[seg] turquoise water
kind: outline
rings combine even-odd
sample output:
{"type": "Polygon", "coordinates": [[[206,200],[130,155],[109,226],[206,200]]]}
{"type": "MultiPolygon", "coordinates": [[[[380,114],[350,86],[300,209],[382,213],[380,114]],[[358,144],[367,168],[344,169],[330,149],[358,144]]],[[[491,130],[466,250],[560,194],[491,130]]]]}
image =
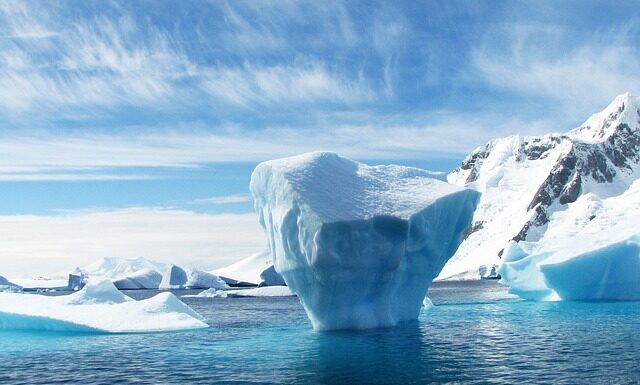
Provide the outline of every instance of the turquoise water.
{"type": "MultiPolygon", "coordinates": [[[[125,383],[139,384],[228,383],[349,383],[435,383],[508,384],[531,383],[566,384],[640,384],[640,302],[530,302],[513,299],[497,282],[436,283],[429,294],[436,307],[422,313],[418,322],[398,328],[357,332],[313,333],[297,298],[217,298],[213,299],[187,298],[183,300],[208,319],[212,327],[203,331],[134,335],[100,335],[0,332],[0,383],[17,384],[42,384],[65,383],[100,384],[125,383]]],[[[153,295],[153,290],[127,293],[139,299],[153,295]]]]}

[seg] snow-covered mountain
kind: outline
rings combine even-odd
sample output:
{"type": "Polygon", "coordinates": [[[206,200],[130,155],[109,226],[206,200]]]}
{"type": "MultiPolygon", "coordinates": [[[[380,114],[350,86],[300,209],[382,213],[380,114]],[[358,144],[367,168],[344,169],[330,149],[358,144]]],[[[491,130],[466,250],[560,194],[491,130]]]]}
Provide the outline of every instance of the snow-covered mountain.
{"type": "Polygon", "coordinates": [[[601,112],[593,115],[581,126],[566,133],[529,137],[512,136],[494,140],[472,152],[447,178],[450,183],[473,188],[481,192],[482,196],[471,227],[459,249],[442,271],[439,278],[474,278],[479,276],[478,270],[480,266],[498,265],[505,248],[510,241],[539,243],[539,248],[549,247],[549,243],[566,242],[585,228],[598,228],[600,233],[623,222],[626,236],[638,231],[640,199],[631,187],[640,176],[640,98],[626,94],[619,96],[601,112]]]}

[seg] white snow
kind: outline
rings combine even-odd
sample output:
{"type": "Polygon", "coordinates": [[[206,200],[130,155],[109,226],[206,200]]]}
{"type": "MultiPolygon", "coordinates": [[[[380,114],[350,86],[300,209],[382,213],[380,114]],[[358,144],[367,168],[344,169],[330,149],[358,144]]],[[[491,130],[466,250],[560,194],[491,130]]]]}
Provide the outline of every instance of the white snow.
{"type": "MultiPolygon", "coordinates": [[[[489,266],[501,264],[498,254],[531,217],[527,209],[538,188],[548,176],[561,153],[567,150],[569,143],[561,144],[550,150],[549,156],[536,160],[518,161],[518,155],[521,147],[526,139],[519,136],[512,136],[495,140],[490,143],[491,152],[480,168],[478,180],[465,185],[469,170],[460,170],[449,175],[449,182],[475,189],[482,193],[473,221],[482,224],[482,229],[469,235],[441,272],[438,279],[445,279],[457,276],[480,279],[478,270],[481,265],[489,266]]],[[[547,136],[542,140],[551,140],[547,136]]]]}
{"type": "Polygon", "coordinates": [[[42,289],[46,290],[63,289],[67,288],[68,282],[67,278],[57,277],[11,277],[9,280],[13,283],[22,287],[26,289],[42,289]]]}
{"type": "Polygon", "coordinates": [[[210,272],[224,279],[228,284],[237,285],[245,284],[267,286],[274,286],[283,285],[284,281],[280,275],[273,269],[273,264],[270,250],[266,250],[254,254],[229,266],[214,270],[210,272]]]}
{"type": "Polygon", "coordinates": [[[275,268],[283,277],[290,289],[299,296],[315,330],[359,329],[392,326],[402,321],[416,319],[430,283],[456,249],[470,223],[479,195],[475,191],[454,186],[433,178],[433,173],[414,168],[398,166],[369,166],[327,152],[317,152],[262,163],[253,171],[250,186],[261,223],[267,234],[275,268]]]}
{"type": "MultiPolygon", "coordinates": [[[[610,159],[591,159],[592,153],[584,153],[585,145],[612,144],[611,137],[622,126],[628,126],[631,133],[640,130],[640,99],[626,94],[619,96],[602,111],[590,117],[583,125],[564,134],[550,134],[538,137],[528,137],[512,136],[491,141],[484,147],[480,147],[470,156],[478,156],[477,169],[460,168],[448,175],[448,182],[475,189],[482,194],[473,222],[476,229],[462,243],[457,251],[444,268],[437,279],[457,279],[480,278],[479,267],[485,265],[489,272],[491,266],[500,265],[505,257],[507,245],[535,215],[535,209],[529,207],[546,178],[551,174],[559,159],[579,159],[584,162],[580,167],[592,168],[597,172],[600,168],[607,167],[616,171],[611,181],[595,180],[585,172],[580,182],[580,196],[576,202],[561,205],[557,199],[545,209],[550,221],[543,225],[530,227],[525,240],[536,244],[519,246],[524,249],[530,249],[535,254],[550,252],[556,254],[561,252],[575,256],[622,240],[618,235],[608,240],[606,236],[597,236],[598,232],[607,232],[622,220],[621,225],[633,228],[640,218],[637,214],[626,215],[624,211],[637,212],[634,207],[637,203],[624,195],[640,177],[640,165],[634,157],[621,154],[615,156],[625,156],[629,164],[615,166],[610,159]],[[580,247],[580,254],[570,245],[576,242],[574,238],[589,222],[595,222],[586,228],[594,228],[598,244],[592,244],[589,239],[585,239],[591,249],[580,247]],[[534,150],[541,149],[541,156],[529,159],[524,150],[534,150]],[[468,182],[470,176],[477,176],[474,181],[468,182]],[[617,205],[617,214],[610,213],[617,205]],[[503,250],[502,261],[498,254],[503,250]]],[[[626,138],[630,144],[633,140],[632,135],[623,131],[617,140],[626,138]]],[[[625,238],[636,233],[624,230],[625,238]]],[[[600,153],[605,153],[611,149],[605,149],[600,153]]],[[[529,260],[520,264],[533,263],[529,260]]]]}
{"type": "Polygon", "coordinates": [[[206,289],[211,288],[220,289],[228,287],[226,283],[216,275],[196,269],[183,268],[175,265],[170,265],[165,271],[162,277],[162,281],[159,286],[159,289],[163,290],[170,289],[206,289]]]}
{"type": "Polygon", "coordinates": [[[281,297],[294,296],[295,294],[286,286],[265,286],[261,287],[249,289],[235,290],[229,290],[225,293],[230,297],[281,297]]]}
{"type": "Polygon", "coordinates": [[[150,299],[136,301],[120,293],[109,280],[94,281],[90,280],[82,291],[64,296],[49,296],[29,294],[0,293],[0,329],[9,330],[32,330],[121,333],[172,331],[204,328],[208,327],[202,317],[170,293],[161,293],[150,299]]]}

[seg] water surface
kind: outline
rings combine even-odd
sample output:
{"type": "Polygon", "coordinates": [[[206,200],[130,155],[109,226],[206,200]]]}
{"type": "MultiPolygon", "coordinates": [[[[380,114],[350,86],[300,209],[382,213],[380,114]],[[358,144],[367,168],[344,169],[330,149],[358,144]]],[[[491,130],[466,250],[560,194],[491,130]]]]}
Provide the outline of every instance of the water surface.
{"type": "MultiPolygon", "coordinates": [[[[423,311],[418,322],[399,328],[354,332],[314,333],[297,298],[184,298],[185,302],[208,319],[211,329],[173,333],[109,335],[0,332],[0,383],[23,384],[81,383],[85,384],[282,383],[343,383],[347,384],[430,383],[513,384],[522,383],[577,384],[635,384],[640,382],[640,302],[531,302],[514,299],[496,282],[435,283],[429,294],[436,307],[423,311]]],[[[126,293],[137,298],[150,297],[155,291],[137,291],[126,293]]]]}

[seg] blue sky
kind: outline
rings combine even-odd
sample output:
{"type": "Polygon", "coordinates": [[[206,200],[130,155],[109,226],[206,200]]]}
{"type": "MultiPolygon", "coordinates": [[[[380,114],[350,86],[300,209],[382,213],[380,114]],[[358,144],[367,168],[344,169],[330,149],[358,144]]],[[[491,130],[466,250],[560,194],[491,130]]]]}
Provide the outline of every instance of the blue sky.
{"type": "Polygon", "coordinates": [[[264,240],[257,224],[253,225],[247,185],[251,170],[261,160],[313,150],[332,150],[360,160],[409,164],[445,171],[454,167],[471,150],[493,138],[513,134],[530,135],[572,129],[619,94],[640,89],[640,10],[634,1],[524,1],[405,1],[404,2],[128,1],[5,1],[0,4],[0,240],[5,245],[0,255],[6,273],[64,270],[103,256],[141,256],[210,268],[228,263],[262,247],[264,240]],[[105,228],[113,229],[109,238],[102,235],[105,228]]]}

